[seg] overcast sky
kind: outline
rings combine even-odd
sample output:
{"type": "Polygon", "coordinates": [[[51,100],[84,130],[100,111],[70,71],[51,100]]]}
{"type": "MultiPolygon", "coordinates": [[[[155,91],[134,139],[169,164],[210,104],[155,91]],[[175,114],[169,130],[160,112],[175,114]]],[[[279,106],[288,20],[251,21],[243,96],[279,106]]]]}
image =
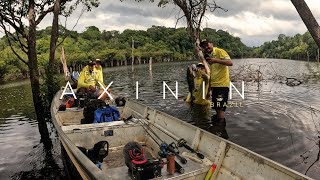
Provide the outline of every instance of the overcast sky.
{"type": "MultiPolygon", "coordinates": [[[[218,5],[228,9],[228,11],[217,10],[214,12],[207,12],[206,15],[209,18],[203,22],[203,27],[226,30],[233,35],[241,38],[242,42],[249,46],[258,46],[262,44],[266,41],[276,40],[279,34],[292,35],[306,32],[307,30],[301,19],[295,9],[290,0],[216,0],[218,5]]],[[[145,30],[153,25],[170,27],[174,27],[178,16],[179,10],[178,6],[170,5],[163,8],[157,7],[157,2],[151,3],[147,0],[138,3],[132,0],[125,0],[121,2],[117,0],[112,1],[100,0],[100,6],[89,12],[84,13],[81,17],[75,29],[79,32],[84,31],[86,26],[96,26],[101,30],[117,30],[122,31],[125,29],[137,29],[145,30]]],[[[319,0],[305,0],[319,23],[320,23],[320,4],[319,0]]],[[[81,11],[81,6],[68,19],[67,26],[70,30],[74,25],[81,11]]],[[[40,25],[40,29],[51,25],[52,17],[50,14],[40,25]]],[[[186,22],[182,19],[177,27],[186,26],[186,22]]],[[[64,21],[61,18],[61,21],[64,25],[64,21]]]]}

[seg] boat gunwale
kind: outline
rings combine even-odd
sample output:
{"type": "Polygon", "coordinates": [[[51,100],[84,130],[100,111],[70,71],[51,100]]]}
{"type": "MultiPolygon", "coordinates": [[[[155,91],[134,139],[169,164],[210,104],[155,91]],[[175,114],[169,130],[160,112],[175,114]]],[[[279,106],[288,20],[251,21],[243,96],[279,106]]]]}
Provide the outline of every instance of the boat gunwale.
{"type": "MultiPolygon", "coordinates": [[[[226,148],[232,148],[242,153],[247,156],[251,156],[250,157],[255,160],[258,159],[253,157],[256,156],[264,161],[260,164],[266,164],[271,167],[288,175],[292,177],[302,176],[300,177],[302,178],[309,179],[313,179],[297,171],[283,165],[275,161],[261,155],[248,149],[230,141],[222,138],[211,133],[207,131],[189,123],[182,120],[164,112],[158,110],[149,106],[147,106],[137,101],[136,101],[129,99],[127,100],[130,101],[145,107],[148,109],[143,111],[145,112],[151,110],[155,111],[155,114],[160,114],[164,116],[166,116],[171,119],[173,119],[184,125],[188,126],[188,127],[197,129],[206,134],[210,137],[212,137],[216,140],[221,142],[222,141],[226,142],[226,148]]],[[[151,124],[155,124],[149,120],[148,120],[151,124]]],[[[162,126],[158,124],[158,126],[160,126],[161,127],[162,126]]],[[[137,111],[134,112],[138,113],[137,111]]]]}
{"type": "MultiPolygon", "coordinates": [[[[81,170],[83,170],[90,179],[112,179],[106,175],[108,174],[101,173],[103,172],[87,158],[76,146],[64,132],[59,124],[57,119],[56,118],[56,114],[57,110],[54,110],[55,99],[59,96],[57,95],[62,91],[58,91],[55,96],[51,104],[51,109],[50,107],[52,121],[54,125],[59,136],[60,141],[63,141],[62,144],[65,148],[69,149],[73,156],[77,162],[76,163],[80,166],[81,170]]],[[[81,177],[84,178],[85,180],[85,177],[81,177]]],[[[69,153],[68,156],[70,156],[69,153]]],[[[74,163],[76,162],[71,162],[74,163]]]]}
{"type": "MultiPolygon", "coordinates": [[[[283,165],[268,158],[254,152],[248,149],[230,141],[217,136],[205,130],[195,126],[187,122],[181,120],[173,116],[146,105],[134,100],[128,98],[126,103],[131,102],[139,105],[145,108],[143,112],[148,112],[148,110],[154,111],[155,114],[160,114],[164,116],[174,120],[186,126],[196,130],[200,130],[201,133],[203,133],[219,142],[224,141],[227,145],[227,149],[226,154],[228,149],[232,148],[238,151],[251,158],[255,161],[261,161],[260,164],[265,164],[289,176],[294,178],[307,179],[313,179],[297,171],[283,165]]],[[[75,145],[69,138],[63,130],[57,121],[56,117],[54,113],[55,112],[53,108],[54,107],[55,99],[61,91],[58,91],[53,100],[51,104],[51,114],[54,125],[58,132],[59,138],[64,141],[69,148],[71,152],[79,163],[82,168],[86,171],[90,178],[97,179],[110,179],[107,174],[103,174],[75,145]]],[[[145,115],[135,111],[135,113],[141,114],[141,118],[145,115]]],[[[133,112],[134,110],[129,107],[133,112]]]]}

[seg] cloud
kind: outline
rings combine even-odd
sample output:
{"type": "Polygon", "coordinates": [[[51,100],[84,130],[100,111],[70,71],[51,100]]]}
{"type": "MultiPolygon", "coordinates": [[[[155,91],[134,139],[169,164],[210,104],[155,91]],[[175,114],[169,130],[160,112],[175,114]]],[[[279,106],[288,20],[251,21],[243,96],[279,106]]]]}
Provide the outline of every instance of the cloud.
{"type": "MultiPolygon", "coordinates": [[[[241,38],[246,45],[251,46],[258,46],[262,44],[266,41],[276,40],[279,34],[292,35],[306,32],[307,30],[291,1],[287,0],[266,0],[262,1],[258,0],[216,0],[217,4],[222,7],[228,9],[227,13],[219,9],[214,12],[207,12],[206,15],[209,19],[203,22],[202,26],[217,29],[227,30],[232,34],[241,38]]],[[[85,31],[85,27],[91,26],[95,26],[101,30],[115,30],[122,31],[126,29],[132,29],[145,30],[153,25],[171,27],[175,26],[179,11],[177,6],[170,4],[163,8],[157,6],[157,2],[152,3],[147,0],[139,2],[132,0],[125,0],[121,3],[119,0],[113,1],[105,1],[101,0],[100,6],[94,9],[90,12],[85,12],[81,17],[75,29],[79,32],[85,31]]],[[[320,6],[319,0],[305,0],[315,17],[320,22],[320,6]]],[[[81,7],[79,7],[68,19],[66,28],[71,29],[76,23],[78,18],[81,13],[81,7]]],[[[42,22],[39,27],[41,29],[51,25],[52,15],[48,15],[42,22]]],[[[186,26],[185,20],[181,20],[176,27],[186,26]]],[[[64,19],[61,17],[61,23],[64,24],[64,19]]]]}
{"type": "Polygon", "coordinates": [[[293,35],[299,32],[304,32],[307,30],[304,25],[297,21],[289,21],[282,19],[277,19],[272,16],[263,16],[255,14],[251,12],[246,11],[233,16],[222,17],[218,17],[214,15],[207,15],[210,20],[208,23],[208,27],[215,27],[218,29],[228,30],[230,33],[243,39],[243,42],[248,45],[255,46],[261,45],[266,41],[273,40],[277,38],[279,34],[293,35]]]}
{"type": "MultiPolygon", "coordinates": [[[[85,31],[85,27],[92,26],[97,26],[101,30],[117,30],[122,31],[129,28],[136,29],[145,30],[153,25],[172,27],[174,26],[176,21],[175,18],[179,11],[178,8],[171,4],[164,8],[158,7],[156,2],[151,4],[149,1],[136,2],[127,0],[122,2],[118,1],[102,1],[99,7],[94,9],[90,12],[85,12],[81,17],[75,29],[79,32],[85,31]]],[[[79,16],[81,12],[81,8],[78,8],[68,19],[67,24],[67,28],[70,29],[73,27],[79,16]]],[[[40,28],[44,28],[50,25],[51,15],[48,15],[40,25],[40,28]]],[[[64,24],[64,20],[61,20],[62,24],[64,24]]],[[[177,26],[180,27],[181,23],[177,26]]]]}
{"type": "MultiPolygon", "coordinates": [[[[283,34],[292,36],[298,33],[305,33],[307,30],[295,8],[289,0],[267,0],[263,1],[241,0],[229,0],[231,1],[216,0],[218,5],[229,10],[226,12],[219,10],[212,13],[210,12],[205,14],[209,18],[208,23],[208,27],[216,29],[228,30],[230,33],[240,37],[245,44],[251,46],[259,46],[265,42],[277,39],[279,34],[283,34]]],[[[319,4],[316,0],[306,0],[309,7],[319,22],[320,19],[319,4]]]]}

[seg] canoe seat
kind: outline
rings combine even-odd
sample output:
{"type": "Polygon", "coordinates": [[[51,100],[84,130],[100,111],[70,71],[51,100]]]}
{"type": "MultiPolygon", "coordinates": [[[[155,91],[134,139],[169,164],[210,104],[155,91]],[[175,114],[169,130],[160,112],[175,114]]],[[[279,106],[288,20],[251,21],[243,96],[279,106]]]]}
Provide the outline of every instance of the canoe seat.
{"type": "MultiPolygon", "coordinates": [[[[68,108],[64,111],[58,111],[57,116],[61,117],[57,119],[59,119],[62,126],[76,125],[80,125],[81,123],[81,119],[83,119],[84,118],[83,113],[83,109],[73,108],[68,108]]],[[[121,114],[123,110],[123,107],[117,107],[117,108],[121,114]]]]}
{"type": "Polygon", "coordinates": [[[71,109],[67,108],[66,111],[59,111],[57,114],[58,117],[59,115],[60,122],[63,126],[72,125],[76,125],[81,124],[81,119],[84,118],[83,115],[83,111],[81,110],[76,111],[76,110],[71,109]]]}

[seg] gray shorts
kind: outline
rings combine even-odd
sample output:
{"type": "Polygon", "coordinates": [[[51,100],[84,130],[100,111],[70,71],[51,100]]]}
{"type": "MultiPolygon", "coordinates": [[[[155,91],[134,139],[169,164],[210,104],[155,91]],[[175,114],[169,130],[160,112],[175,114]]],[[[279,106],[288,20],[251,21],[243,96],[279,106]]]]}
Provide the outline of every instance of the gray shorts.
{"type": "Polygon", "coordinates": [[[95,92],[89,91],[88,94],[89,98],[97,99],[98,98],[100,94],[99,95],[99,90],[97,87],[95,92]]]}

